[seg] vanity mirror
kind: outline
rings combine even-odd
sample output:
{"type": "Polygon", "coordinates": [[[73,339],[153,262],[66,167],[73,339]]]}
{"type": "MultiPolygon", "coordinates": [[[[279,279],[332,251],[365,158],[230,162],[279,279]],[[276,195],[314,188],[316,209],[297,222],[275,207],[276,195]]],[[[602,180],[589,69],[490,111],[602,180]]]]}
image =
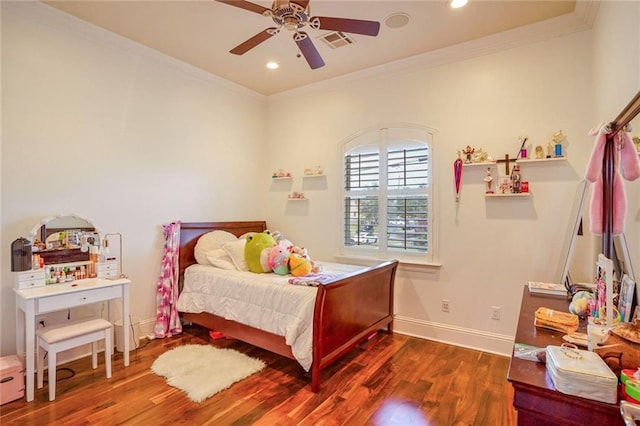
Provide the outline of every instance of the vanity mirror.
{"type": "Polygon", "coordinates": [[[120,234],[104,234],[91,221],[74,214],[58,214],[44,219],[31,230],[28,239],[23,239],[26,246],[30,246],[29,254],[32,258],[30,265],[23,269],[11,267],[16,273],[16,289],[25,289],[89,278],[117,279],[123,277],[120,267],[120,256],[122,252],[122,238],[120,234]],[[118,236],[120,240],[119,250],[115,253],[110,253],[108,249],[108,236],[118,236]]]}
{"type": "Polygon", "coordinates": [[[98,254],[100,243],[100,231],[89,220],[73,214],[51,216],[44,219],[32,229],[29,235],[33,252],[41,257],[46,265],[75,262],[89,261],[92,253],[98,254]]]}

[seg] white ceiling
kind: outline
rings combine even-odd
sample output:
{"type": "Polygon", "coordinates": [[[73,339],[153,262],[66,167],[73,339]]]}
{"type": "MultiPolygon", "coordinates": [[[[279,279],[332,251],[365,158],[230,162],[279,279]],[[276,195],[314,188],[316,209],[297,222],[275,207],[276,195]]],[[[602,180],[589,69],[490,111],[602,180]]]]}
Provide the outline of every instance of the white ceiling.
{"type": "MultiPolygon", "coordinates": [[[[451,9],[445,0],[384,1],[372,0],[310,0],[311,16],[326,16],[380,21],[381,25],[378,37],[352,35],[355,44],[333,49],[318,38],[329,32],[304,27],[327,65],[312,71],[303,57],[297,57],[298,50],[290,32],[285,30],[241,56],[230,54],[229,50],[268,27],[274,26],[271,18],[212,0],[143,1],[131,0],[85,0],[75,1],[55,0],[44,3],[170,56],[265,95],[270,95],[380,65],[385,64],[529,24],[572,13],[576,6],[576,1],[469,0],[469,4],[461,9],[451,9]],[[409,24],[401,28],[391,28],[385,25],[385,19],[394,13],[404,13],[410,16],[409,24]],[[279,61],[280,69],[268,70],[264,65],[271,60],[279,61]]],[[[271,1],[258,0],[253,3],[271,8],[271,1]]]]}

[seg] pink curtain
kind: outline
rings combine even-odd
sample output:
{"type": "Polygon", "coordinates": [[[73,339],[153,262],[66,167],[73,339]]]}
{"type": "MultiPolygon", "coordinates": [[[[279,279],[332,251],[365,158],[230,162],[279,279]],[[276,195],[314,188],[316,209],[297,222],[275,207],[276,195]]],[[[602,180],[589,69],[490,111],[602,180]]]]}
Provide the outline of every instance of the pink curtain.
{"type": "Polygon", "coordinates": [[[180,220],[173,223],[163,225],[165,242],[160,275],[157,284],[157,309],[155,331],[155,337],[160,338],[169,337],[182,332],[181,324],[176,306],[179,292],[178,284],[179,262],[180,220]]]}

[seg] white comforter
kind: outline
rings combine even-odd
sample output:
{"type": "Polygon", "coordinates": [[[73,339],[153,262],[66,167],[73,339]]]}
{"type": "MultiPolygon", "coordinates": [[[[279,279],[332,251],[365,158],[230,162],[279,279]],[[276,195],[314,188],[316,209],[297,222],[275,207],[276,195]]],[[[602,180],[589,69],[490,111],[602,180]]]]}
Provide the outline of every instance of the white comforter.
{"type": "MultiPolygon", "coordinates": [[[[191,313],[207,312],[285,337],[286,344],[291,346],[293,355],[303,368],[308,372],[313,361],[312,352],[313,314],[317,287],[294,285],[288,283],[290,276],[282,276],[272,273],[260,274],[231,270],[224,270],[211,266],[196,264],[186,268],[183,290],[179,297],[177,305],[179,311],[191,313]]],[[[343,275],[363,269],[359,266],[342,264],[323,263],[323,274],[343,275]]]]}

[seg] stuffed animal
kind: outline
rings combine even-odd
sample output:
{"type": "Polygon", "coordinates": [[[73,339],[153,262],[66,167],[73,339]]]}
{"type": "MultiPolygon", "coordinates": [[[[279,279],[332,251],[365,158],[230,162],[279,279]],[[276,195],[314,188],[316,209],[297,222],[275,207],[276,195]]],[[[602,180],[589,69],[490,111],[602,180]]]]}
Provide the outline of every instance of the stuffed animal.
{"type": "Polygon", "coordinates": [[[276,243],[268,230],[261,233],[252,234],[247,237],[244,251],[245,261],[250,271],[256,273],[262,273],[272,271],[267,267],[268,259],[268,252],[276,243]],[[262,252],[266,250],[266,256],[262,252]]]}
{"type": "Polygon", "coordinates": [[[267,266],[275,273],[279,275],[285,275],[289,273],[288,259],[290,254],[287,248],[277,244],[269,250],[269,254],[267,266]]]}
{"type": "Polygon", "coordinates": [[[272,231],[272,235],[275,240],[277,244],[287,248],[293,245],[293,243],[286,238],[282,233],[278,231],[274,231],[273,233],[272,231]]]}
{"type": "Polygon", "coordinates": [[[299,277],[304,276],[312,272],[312,265],[310,261],[306,258],[296,253],[291,253],[288,258],[289,267],[291,275],[295,277],[299,277]]]}
{"type": "MultiPolygon", "coordinates": [[[[613,235],[623,234],[626,214],[627,201],[623,182],[621,178],[632,181],[640,177],[640,161],[632,142],[630,133],[621,130],[614,136],[613,199],[612,211],[613,217],[613,235]]],[[[603,191],[602,168],[607,136],[611,131],[609,126],[600,126],[590,131],[590,135],[597,135],[594,147],[587,168],[585,176],[588,181],[593,183],[590,210],[590,229],[592,233],[599,235],[603,233],[603,191]]]]}
{"type": "Polygon", "coordinates": [[[589,307],[589,300],[596,299],[593,293],[586,291],[579,291],[573,295],[572,300],[569,306],[569,311],[573,314],[577,315],[582,318],[584,318],[588,315],[589,307]]]}
{"type": "MultiPolygon", "coordinates": [[[[295,275],[291,272],[293,276],[301,276],[306,275],[310,273],[319,273],[322,269],[320,265],[313,261],[310,257],[306,248],[291,245],[288,249],[292,255],[294,254],[307,260],[309,264],[309,271],[301,275],[295,275]]],[[[292,271],[291,262],[291,258],[290,256],[289,267],[292,271]]],[[[293,262],[298,264],[302,262],[298,260],[293,262]]],[[[306,271],[306,265],[304,269],[306,271]]],[[[300,271],[296,273],[302,273],[300,271]]]]}
{"type": "Polygon", "coordinates": [[[288,247],[288,248],[291,254],[292,253],[297,254],[303,257],[309,258],[308,257],[308,252],[306,248],[299,247],[294,245],[292,245],[288,247]]]}

